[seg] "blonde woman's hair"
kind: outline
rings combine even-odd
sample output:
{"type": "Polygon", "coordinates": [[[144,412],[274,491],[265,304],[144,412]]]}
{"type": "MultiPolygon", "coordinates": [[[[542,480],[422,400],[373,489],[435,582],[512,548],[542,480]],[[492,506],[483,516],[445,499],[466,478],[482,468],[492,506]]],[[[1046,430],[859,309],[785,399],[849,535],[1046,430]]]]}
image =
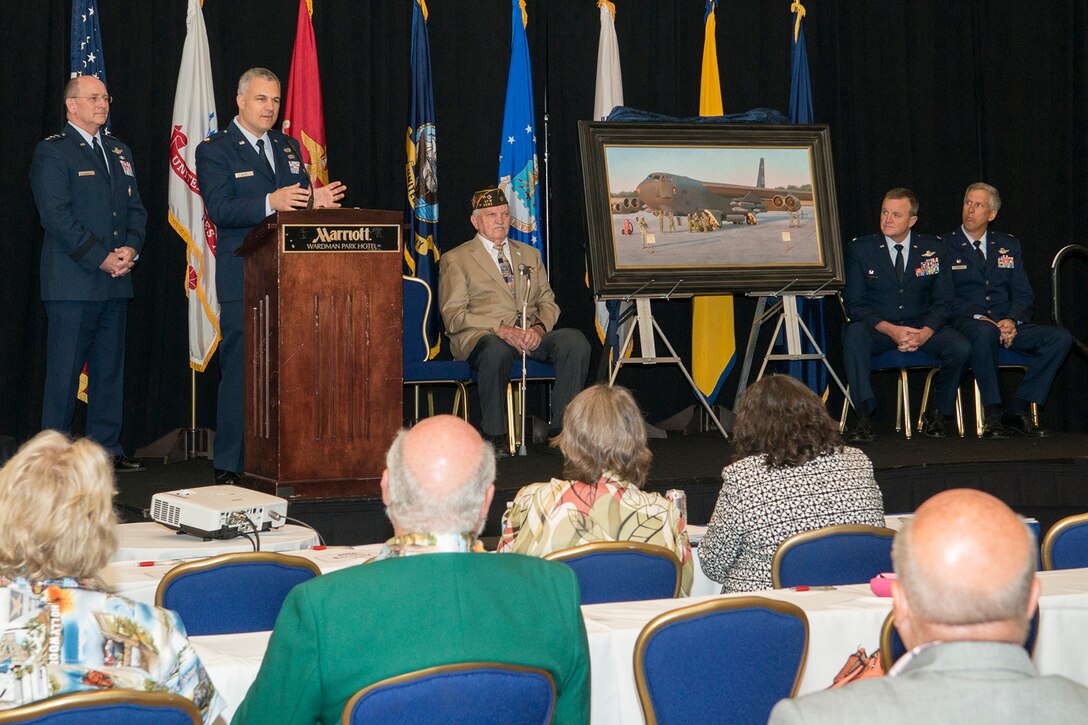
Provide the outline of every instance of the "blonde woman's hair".
{"type": "Polygon", "coordinates": [[[115,517],[111,503],[115,492],[112,458],[101,446],[87,439],[72,441],[59,432],[46,430],[29,440],[0,471],[0,575],[11,578],[21,576],[33,581],[71,577],[84,579],[95,577],[111,558],[116,548],[115,517]]]}
{"type": "Polygon", "coordinates": [[[567,479],[596,484],[603,473],[610,472],[639,488],[645,482],[652,460],[652,454],[648,446],[642,413],[632,395],[626,388],[599,384],[585,389],[574,398],[565,410],[562,433],[555,439],[565,458],[563,474],[567,479]]]}

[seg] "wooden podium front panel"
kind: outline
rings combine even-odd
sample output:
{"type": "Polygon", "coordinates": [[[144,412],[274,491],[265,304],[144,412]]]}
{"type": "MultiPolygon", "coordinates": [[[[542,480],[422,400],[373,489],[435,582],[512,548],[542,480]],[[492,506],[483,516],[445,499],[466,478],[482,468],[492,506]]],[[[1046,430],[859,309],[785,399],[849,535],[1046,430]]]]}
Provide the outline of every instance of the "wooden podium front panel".
{"type": "Polygon", "coordinates": [[[246,258],[245,476],[264,492],[306,499],[378,493],[386,448],[402,422],[402,348],[401,251],[291,251],[283,232],[292,225],[391,225],[396,232],[401,214],[394,212],[340,209],[281,213],[269,218],[250,235],[240,251],[246,258]]]}
{"type": "Polygon", "coordinates": [[[279,478],[288,481],[370,479],[376,484],[384,467],[384,454],[402,420],[401,288],[387,283],[390,263],[398,282],[401,260],[397,255],[374,253],[329,253],[320,274],[315,274],[308,254],[283,255],[280,280],[280,424],[279,478]]]}

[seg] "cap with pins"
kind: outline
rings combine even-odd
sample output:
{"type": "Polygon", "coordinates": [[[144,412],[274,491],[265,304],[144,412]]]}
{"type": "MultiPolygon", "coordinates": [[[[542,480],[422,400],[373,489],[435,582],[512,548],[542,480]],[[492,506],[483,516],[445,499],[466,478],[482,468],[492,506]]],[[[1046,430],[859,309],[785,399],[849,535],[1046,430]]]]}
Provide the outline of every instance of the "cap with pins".
{"type": "Polygon", "coordinates": [[[472,200],[472,207],[473,211],[480,209],[503,205],[507,205],[508,202],[503,191],[497,187],[491,187],[474,192],[472,200]]]}

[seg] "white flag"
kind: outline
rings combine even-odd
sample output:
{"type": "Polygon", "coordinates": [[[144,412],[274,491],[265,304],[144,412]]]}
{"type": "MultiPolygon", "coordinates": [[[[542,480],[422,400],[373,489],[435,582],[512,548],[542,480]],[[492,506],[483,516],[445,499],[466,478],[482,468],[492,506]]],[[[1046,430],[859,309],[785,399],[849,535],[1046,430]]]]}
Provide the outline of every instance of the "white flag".
{"type": "MultiPolygon", "coordinates": [[[[604,120],[613,109],[624,104],[619,50],[614,21],[615,7],[609,0],[599,0],[600,16],[600,28],[593,117],[596,121],[604,120]]],[[[604,355],[610,355],[610,341],[606,339],[609,322],[608,304],[599,301],[595,303],[596,324],[599,338],[605,346],[604,355]]],[[[614,344],[618,346],[622,344],[633,321],[629,319],[617,331],[618,340],[614,344]]],[[[612,306],[617,317],[622,314],[633,304],[629,302],[614,302],[612,306]]],[[[624,352],[624,356],[629,355],[629,350],[624,352]]]]}
{"type": "Polygon", "coordinates": [[[169,223],[187,244],[187,263],[185,286],[188,303],[190,366],[203,372],[219,341],[219,306],[215,285],[215,269],[216,227],[207,217],[197,184],[195,159],[197,145],[218,128],[211,71],[209,45],[199,0],[188,0],[187,29],[173,108],[169,155],[170,169],[168,187],[169,223]]]}

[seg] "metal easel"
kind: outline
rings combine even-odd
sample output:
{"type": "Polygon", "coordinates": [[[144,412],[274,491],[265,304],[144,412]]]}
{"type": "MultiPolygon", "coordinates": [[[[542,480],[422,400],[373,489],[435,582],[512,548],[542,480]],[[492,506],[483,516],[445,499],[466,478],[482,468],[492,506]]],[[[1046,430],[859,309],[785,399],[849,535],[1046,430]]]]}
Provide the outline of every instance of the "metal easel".
{"type": "Polygon", "coordinates": [[[777,321],[756,379],[761,378],[769,361],[791,361],[820,360],[845,397],[849,399],[845,387],[828,361],[826,356],[799,315],[797,305],[797,297],[813,299],[834,295],[834,290],[819,289],[812,291],[787,293],[788,286],[776,292],[750,292],[746,296],[759,298],[754,316],[737,391],[737,400],[746,388],[760,331],[764,322],[776,316],[777,321]],[[786,332],[787,353],[772,353],[773,348],[783,327],[786,332]],[[801,345],[802,332],[812,346],[814,353],[803,353],[801,345]],[[768,301],[775,298],[779,299],[768,308],[768,301]]]}
{"type": "Polygon", "coordinates": [[[631,326],[619,349],[628,350],[637,329],[639,335],[641,356],[637,357],[618,357],[610,372],[609,385],[613,385],[620,369],[624,365],[638,364],[645,365],[655,365],[661,363],[673,363],[679,366],[697,398],[725,440],[729,441],[729,436],[711,407],[695,383],[690,373],[666,336],[652,315],[650,303],[652,299],[670,300],[680,281],[668,292],[663,294],[641,295],[637,291],[622,298],[626,302],[634,302],[636,313],[636,324],[631,326]],[[654,333],[655,331],[670,353],[668,357],[657,356],[654,333]]]}

